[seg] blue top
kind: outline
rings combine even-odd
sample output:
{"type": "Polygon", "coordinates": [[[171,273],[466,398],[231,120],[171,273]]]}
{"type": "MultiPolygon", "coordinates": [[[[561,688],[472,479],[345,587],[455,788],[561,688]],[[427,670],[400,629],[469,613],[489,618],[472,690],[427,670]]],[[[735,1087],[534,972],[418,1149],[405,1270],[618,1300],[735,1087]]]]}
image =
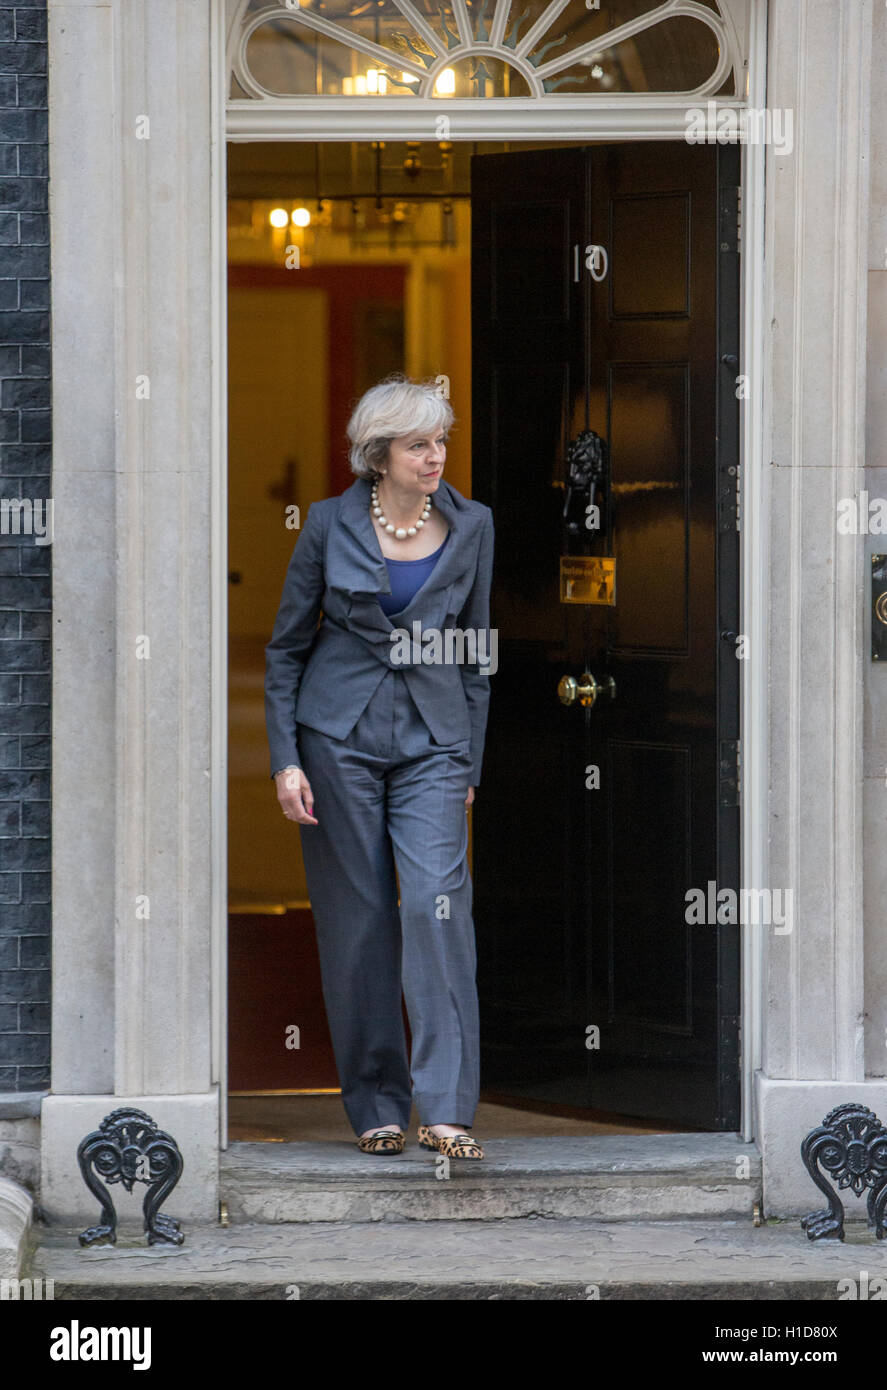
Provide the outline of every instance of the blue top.
{"type": "Polygon", "coordinates": [[[398,613],[407,606],[432,572],[443,549],[449,538],[449,532],[437,550],[425,557],[412,560],[398,560],[385,557],[392,591],[390,595],[379,592],[378,599],[383,612],[389,617],[398,613]]]}

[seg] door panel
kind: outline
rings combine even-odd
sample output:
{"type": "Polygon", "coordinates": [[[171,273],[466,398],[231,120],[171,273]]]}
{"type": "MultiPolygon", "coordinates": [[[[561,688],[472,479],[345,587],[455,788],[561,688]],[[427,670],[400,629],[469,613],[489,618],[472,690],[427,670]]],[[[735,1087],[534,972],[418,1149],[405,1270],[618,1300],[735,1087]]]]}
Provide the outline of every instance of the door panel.
{"type": "Polygon", "coordinates": [[[499,669],[494,679],[483,786],[474,811],[474,862],[484,1083],[490,1091],[713,1128],[733,1128],[738,1121],[738,932],[732,927],[689,925],[685,893],[714,879],[729,887],[738,862],[737,817],[718,760],[736,736],[737,686],[719,630],[735,620],[737,546],[717,502],[736,443],[736,403],[729,405],[720,357],[736,354],[738,248],[722,229],[738,174],[735,151],[703,147],[625,144],[478,157],[472,161],[474,495],[494,507],[498,535],[492,616],[499,632],[499,669]],[[601,534],[569,534],[563,520],[567,443],[585,428],[608,440],[610,465],[601,534]],[[616,556],[615,607],[561,603],[558,557],[582,553],[616,556]],[[592,707],[558,702],[558,681],[585,672],[615,680],[615,699],[601,694],[592,707]],[[596,243],[607,257],[590,274],[585,256],[596,243]]]}
{"type": "Polygon", "coordinates": [[[613,197],[610,203],[610,244],[619,247],[619,257],[611,269],[609,284],[609,314],[611,322],[657,316],[686,317],[689,313],[689,201],[686,193],[613,197]],[[650,226],[656,227],[656,237],[651,239],[650,226]]]}
{"type": "Polygon", "coordinates": [[[612,363],[609,368],[607,395],[613,495],[618,505],[619,525],[612,538],[618,578],[618,602],[610,621],[609,646],[627,654],[630,650],[684,656],[688,654],[688,578],[685,548],[689,486],[687,425],[689,400],[688,370],[684,364],[640,363],[612,363]],[[666,563],[669,567],[667,583],[657,579],[666,563]]]}

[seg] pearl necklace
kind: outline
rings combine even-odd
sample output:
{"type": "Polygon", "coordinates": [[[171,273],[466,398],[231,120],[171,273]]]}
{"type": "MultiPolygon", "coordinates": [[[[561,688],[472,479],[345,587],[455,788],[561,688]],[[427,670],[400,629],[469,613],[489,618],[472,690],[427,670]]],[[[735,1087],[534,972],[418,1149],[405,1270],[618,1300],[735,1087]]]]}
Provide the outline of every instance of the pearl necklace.
{"type": "Polygon", "coordinates": [[[378,489],[378,482],[376,481],[372,484],[371,499],[371,508],[380,525],[384,527],[386,533],[393,535],[395,539],[402,541],[417,534],[418,530],[422,528],[430,515],[432,503],[432,499],[430,494],[426,497],[422,513],[414,525],[407,528],[396,527],[386,519],[379,504],[378,489]]]}

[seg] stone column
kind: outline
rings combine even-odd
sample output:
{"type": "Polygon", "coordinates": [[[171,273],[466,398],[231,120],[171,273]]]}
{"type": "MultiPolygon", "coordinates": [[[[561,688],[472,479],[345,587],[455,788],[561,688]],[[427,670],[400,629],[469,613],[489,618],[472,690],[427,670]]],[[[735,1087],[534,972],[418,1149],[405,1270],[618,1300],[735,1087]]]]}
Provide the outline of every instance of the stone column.
{"type": "MultiPolygon", "coordinates": [[[[887,888],[887,724],[887,663],[866,661],[866,701],[865,834],[866,964],[866,1072],[870,1076],[887,1077],[887,931],[884,926],[887,888]]],[[[887,498],[887,138],[887,6],[876,5],[874,12],[872,117],[871,212],[869,229],[867,366],[866,487],[870,500],[887,498]]],[[[887,535],[873,532],[866,545],[866,583],[870,574],[870,556],[887,552],[887,535]]]]}
{"type": "Polygon", "coordinates": [[[55,466],[53,892],[53,1088],[42,1109],[42,1202],[53,1217],[96,1214],[76,1168],[75,1146],[106,1113],[127,1102],[147,1111],[180,1143],[186,1171],[169,1207],[175,1215],[210,1218],[217,1213],[218,1093],[212,1073],[210,895],[210,683],[212,362],[211,7],[209,0],[49,0],[55,466]]]}
{"type": "Polygon", "coordinates": [[[859,1100],[887,1118],[887,1085],[866,1079],[864,1052],[863,819],[863,689],[867,658],[864,592],[865,537],[837,533],[838,502],[861,491],[865,459],[865,372],[872,21],[871,0],[836,6],[828,0],[770,0],[767,107],[793,110],[795,148],[790,156],[768,150],[765,308],[770,366],[766,374],[772,507],[770,521],[770,886],[794,891],[794,929],[789,935],[766,934],[763,1067],[757,1078],[757,1135],[763,1151],[765,1205],[770,1214],[801,1212],[822,1203],[801,1166],[798,1149],[802,1137],[837,1103],[859,1100]]]}

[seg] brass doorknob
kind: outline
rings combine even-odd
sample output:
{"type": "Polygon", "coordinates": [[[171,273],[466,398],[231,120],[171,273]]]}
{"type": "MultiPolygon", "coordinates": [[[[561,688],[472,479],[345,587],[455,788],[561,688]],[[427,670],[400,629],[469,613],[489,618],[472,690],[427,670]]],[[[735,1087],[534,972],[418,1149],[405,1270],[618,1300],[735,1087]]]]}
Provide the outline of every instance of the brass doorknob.
{"type": "Polygon", "coordinates": [[[582,706],[589,707],[593,706],[599,694],[606,693],[614,700],[616,693],[615,679],[611,675],[599,683],[591,673],[586,670],[578,681],[572,676],[562,676],[558,686],[558,696],[563,704],[571,706],[577,699],[582,706]]]}

